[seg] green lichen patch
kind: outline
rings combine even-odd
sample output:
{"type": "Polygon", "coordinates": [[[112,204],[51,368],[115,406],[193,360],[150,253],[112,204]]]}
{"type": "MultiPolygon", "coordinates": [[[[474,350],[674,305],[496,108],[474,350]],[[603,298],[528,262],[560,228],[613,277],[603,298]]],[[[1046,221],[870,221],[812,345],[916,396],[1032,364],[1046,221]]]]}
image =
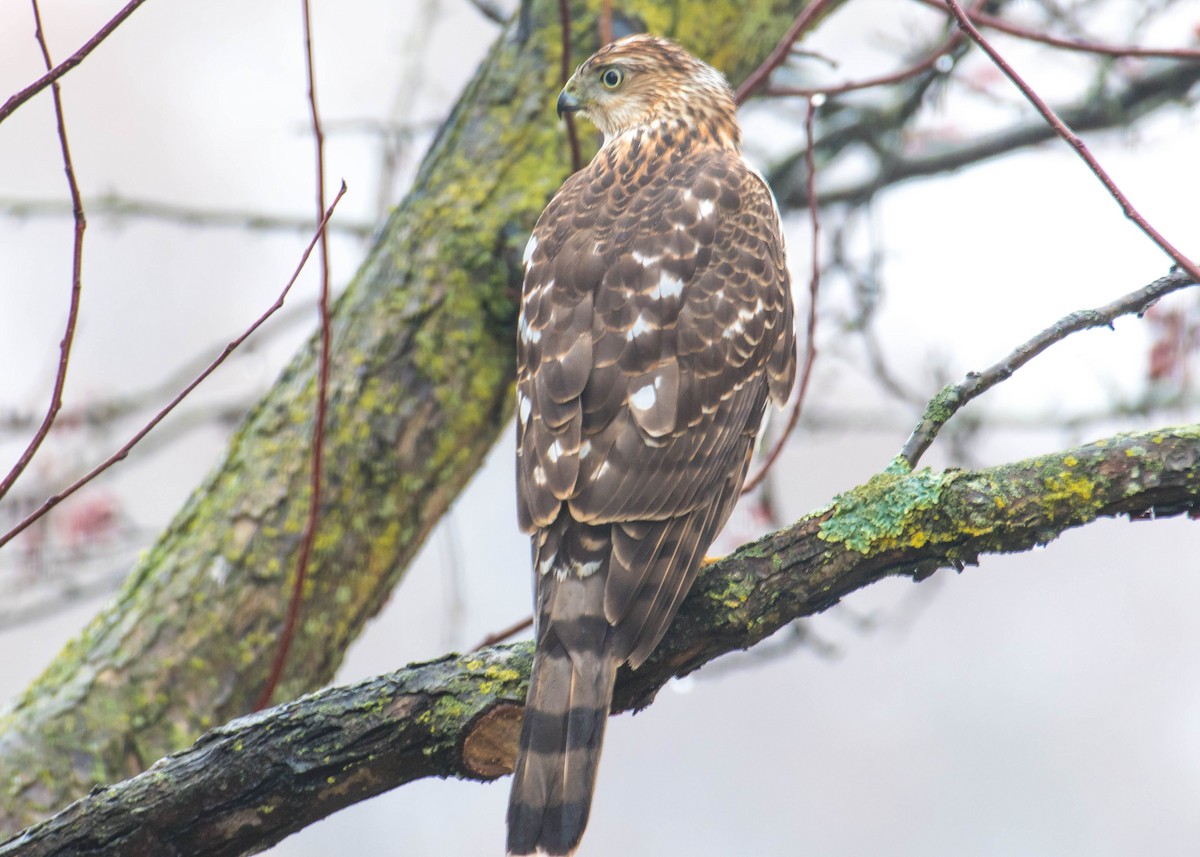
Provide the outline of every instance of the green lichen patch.
{"type": "Polygon", "coordinates": [[[749,577],[734,573],[727,576],[723,579],[723,586],[706,593],[708,597],[732,610],[744,605],[756,589],[754,583],[749,577]]]}
{"type": "Polygon", "coordinates": [[[821,525],[819,536],[826,541],[845,544],[849,549],[866,554],[874,549],[899,547],[903,544],[921,548],[929,539],[929,534],[917,521],[919,514],[934,507],[939,501],[943,488],[955,477],[955,473],[935,473],[927,468],[908,475],[899,475],[888,472],[877,475],[865,484],[834,498],[832,515],[821,525]]]}

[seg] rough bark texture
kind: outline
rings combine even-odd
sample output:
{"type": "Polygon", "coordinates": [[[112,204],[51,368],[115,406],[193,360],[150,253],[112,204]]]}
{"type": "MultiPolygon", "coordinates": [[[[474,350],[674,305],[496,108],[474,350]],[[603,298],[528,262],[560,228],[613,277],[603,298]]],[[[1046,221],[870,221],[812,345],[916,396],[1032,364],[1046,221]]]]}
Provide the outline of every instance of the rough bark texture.
{"type": "MultiPolygon", "coordinates": [[[[96,792],[1,847],[0,857],[110,853],[129,855],[236,855],[252,853],[342,807],[414,779],[432,776],[488,780],[511,771],[533,647],[525,642],[442,659],[351,686],[331,689],[212,730],[187,751],[165,759],[135,779],[96,792]]],[[[659,650],[639,671],[619,674],[614,711],[647,706],[665,682],[723,654],[756,644],[791,620],[824,610],[852,591],[887,576],[904,575],[920,580],[942,567],[961,568],[982,554],[1020,551],[1051,541],[1067,529],[1107,516],[1151,517],[1200,511],[1200,425],[1115,437],[1076,449],[979,471],[886,472],[835,499],[829,506],[705,569],[659,650]]]]}
{"type": "MultiPolygon", "coordinates": [[[[567,172],[565,139],[552,113],[559,72],[558,4],[553,0],[532,0],[504,31],[442,128],[406,200],[396,209],[335,312],[325,492],[301,623],[278,698],[290,698],[330,680],[349,642],[384,602],[423,540],[509,422],[519,261],[528,230],[567,172]]],[[[189,745],[199,733],[247,711],[265,679],[279,635],[309,499],[308,448],[314,410],[314,347],[305,347],[238,431],[223,462],[196,491],[114,600],[0,718],[0,831],[16,831],[98,784],[134,775],[164,753],[189,745]]],[[[639,0],[636,10],[650,30],[674,36],[738,80],[766,54],[800,7],[802,0],[694,0],[683,15],[676,0],[639,0]]],[[[574,0],[574,52],[580,60],[596,47],[598,0],[574,0]]]]}

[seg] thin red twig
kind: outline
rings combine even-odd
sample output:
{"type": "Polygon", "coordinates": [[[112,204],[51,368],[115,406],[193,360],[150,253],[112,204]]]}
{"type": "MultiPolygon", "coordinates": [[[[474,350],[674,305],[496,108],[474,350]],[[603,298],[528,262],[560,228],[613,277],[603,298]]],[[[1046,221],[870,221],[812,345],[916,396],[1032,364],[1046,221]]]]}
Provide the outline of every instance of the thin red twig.
{"type": "Polygon", "coordinates": [[[146,0],[132,0],[121,10],[80,48],[72,55],[57,66],[50,68],[47,73],[31,84],[13,95],[0,108],[0,122],[2,122],[25,102],[79,64],[97,46],[103,41],[146,0]]]}
{"type": "Polygon", "coordinates": [[[215,359],[195,378],[189,383],[141,429],[137,432],[115,453],[64,489],[48,498],[44,503],[9,531],[0,536],[0,548],[42,517],[55,506],[119,461],[127,457],[131,450],[201,383],[208,377],[251,335],[271,316],[280,309],[322,234],[338,203],[347,190],[344,181],[339,192],[327,210],[317,230],[304,251],[296,269],[274,303],[252,324],[239,336],[227,345],[219,356],[215,359]]]}
{"type": "Polygon", "coordinates": [[[807,187],[808,209],[812,222],[811,265],[805,353],[795,399],[785,428],[759,469],[743,484],[742,494],[753,491],[765,478],[775,463],[798,423],[806,396],[817,352],[815,343],[820,276],[820,217],[815,185],[815,115],[819,103],[810,97],[805,118],[807,187]]]}
{"type": "MultiPolygon", "coordinates": [[[[62,406],[62,400],[80,305],[83,240],[86,222],[81,196],[75,174],[65,125],[64,112],[59,84],[55,80],[51,86],[62,158],[71,196],[74,228],[71,294],[65,331],[60,344],[60,356],[50,402],[46,414],[30,442],[17,461],[0,483],[0,498],[4,497],[29,464],[48,435],[62,406]]],[[[37,0],[31,0],[35,22],[35,36],[41,50],[46,68],[52,69],[53,65],[44,33],[37,0]]]]}
{"type": "Polygon", "coordinates": [[[823,14],[830,8],[843,0],[813,0],[797,17],[768,57],[749,75],[737,89],[735,95],[736,103],[740,105],[765,84],[772,72],[786,61],[797,39],[823,14]]]}
{"type": "MultiPolygon", "coordinates": [[[[856,81],[850,81],[829,86],[817,87],[768,87],[765,94],[775,96],[793,96],[810,97],[817,95],[833,96],[864,89],[898,84],[924,73],[934,67],[943,56],[949,55],[966,37],[964,33],[956,30],[939,46],[921,59],[897,71],[856,81]]],[[[983,6],[986,0],[978,0],[971,8],[972,17],[976,14],[976,10],[983,6]]],[[[935,3],[939,0],[928,0],[935,3]]]]}
{"type": "MultiPolygon", "coordinates": [[[[1113,45],[1072,37],[1059,37],[1029,29],[1009,22],[999,17],[982,12],[972,11],[970,17],[976,25],[983,26],[1026,40],[1038,42],[1062,49],[1116,57],[1161,58],[1191,60],[1200,59],[1200,49],[1188,48],[1157,48],[1113,45]]],[[[946,12],[950,11],[945,0],[916,0],[924,5],[946,12]]]]}
{"type": "MultiPolygon", "coordinates": [[[[329,312],[329,258],[327,234],[323,229],[320,236],[320,291],[319,304],[320,326],[320,346],[316,411],[312,448],[310,499],[305,530],[299,551],[294,579],[285,622],[269,675],[255,703],[254,710],[260,710],[269,704],[281,679],[293,641],[303,599],[303,590],[318,523],[322,489],[324,436],[327,413],[331,335],[329,312]]],[[[325,210],[324,151],[324,137],[317,102],[312,43],[310,0],[302,0],[307,86],[312,132],[315,145],[316,196],[317,218],[321,218],[325,210]]]]}
{"type": "Polygon", "coordinates": [[[612,6],[612,0],[602,0],[600,13],[598,23],[599,42],[601,46],[607,45],[614,40],[612,6]]]}
{"type": "Polygon", "coordinates": [[[957,38],[951,38],[936,50],[921,60],[898,71],[874,77],[827,86],[811,87],[767,87],[765,94],[771,96],[790,96],[811,97],[815,95],[833,96],[864,89],[898,84],[924,73],[934,66],[941,57],[947,54],[963,36],[956,34],[957,38]]]}
{"type": "MultiPolygon", "coordinates": [[[[560,71],[561,83],[565,86],[571,75],[571,21],[569,5],[569,0],[559,0],[559,5],[561,36],[561,64],[560,71]]],[[[568,113],[566,117],[566,125],[571,156],[572,173],[577,172],[582,168],[582,158],[580,145],[573,115],[568,113]]]]}
{"type": "Polygon", "coordinates": [[[1125,195],[1092,154],[1082,139],[1072,131],[1054,111],[1008,63],[982,35],[956,0],[945,0],[959,25],[1021,92],[1063,139],[1071,145],[1121,207],[1126,217],[1131,220],[1156,244],[1184,270],[1195,279],[1200,280],[1200,267],[1171,244],[1136,210],[1125,195]]]}
{"type": "Polygon", "coordinates": [[[491,634],[486,637],[470,651],[473,651],[497,644],[528,628],[532,627],[533,623],[533,617],[531,615],[515,622],[509,626],[491,634]]]}

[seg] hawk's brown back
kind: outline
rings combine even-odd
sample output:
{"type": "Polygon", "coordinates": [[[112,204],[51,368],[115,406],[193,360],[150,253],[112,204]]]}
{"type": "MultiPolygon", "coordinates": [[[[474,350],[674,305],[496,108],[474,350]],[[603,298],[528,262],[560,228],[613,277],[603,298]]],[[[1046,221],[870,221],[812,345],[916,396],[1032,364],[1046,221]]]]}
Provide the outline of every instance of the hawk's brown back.
{"type": "MultiPolygon", "coordinates": [[[[610,147],[566,183],[539,220],[530,243],[518,343],[518,502],[521,527],[529,532],[552,525],[562,514],[591,525],[638,521],[647,527],[716,506],[706,531],[722,526],[736,497],[725,497],[727,482],[740,484],[768,394],[786,400],[796,368],[790,291],[778,216],[769,190],[736,150],[687,147],[686,128],[677,133],[634,138],[625,148],[610,147]]],[[[606,589],[606,617],[615,627],[624,622],[647,568],[610,568],[606,589]]],[[[653,647],[666,625],[646,616],[653,647]]]]}

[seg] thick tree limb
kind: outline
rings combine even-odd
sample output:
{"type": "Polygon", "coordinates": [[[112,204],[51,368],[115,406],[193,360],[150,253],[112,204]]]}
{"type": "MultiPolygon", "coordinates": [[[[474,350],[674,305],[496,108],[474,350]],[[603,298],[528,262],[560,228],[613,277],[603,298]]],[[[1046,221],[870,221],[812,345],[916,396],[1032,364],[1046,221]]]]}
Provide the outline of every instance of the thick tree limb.
{"type": "MultiPolygon", "coordinates": [[[[329,689],[210,731],[188,750],[166,758],[141,775],[94,793],[0,847],[0,857],[89,854],[227,856],[252,853],[340,808],[415,779],[431,776],[489,780],[510,772],[532,651],[526,642],[415,665],[359,684],[329,689]]],[[[619,675],[614,710],[645,708],[671,677],[685,675],[722,654],[752,646],[796,618],[820,612],[851,592],[888,576],[928,577],[936,569],[974,563],[981,554],[1023,551],[1100,518],[1121,515],[1139,518],[1200,511],[1200,425],[1116,436],[1075,449],[978,471],[882,473],[820,510],[705,569],[659,650],[640,670],[619,675]]]]}

